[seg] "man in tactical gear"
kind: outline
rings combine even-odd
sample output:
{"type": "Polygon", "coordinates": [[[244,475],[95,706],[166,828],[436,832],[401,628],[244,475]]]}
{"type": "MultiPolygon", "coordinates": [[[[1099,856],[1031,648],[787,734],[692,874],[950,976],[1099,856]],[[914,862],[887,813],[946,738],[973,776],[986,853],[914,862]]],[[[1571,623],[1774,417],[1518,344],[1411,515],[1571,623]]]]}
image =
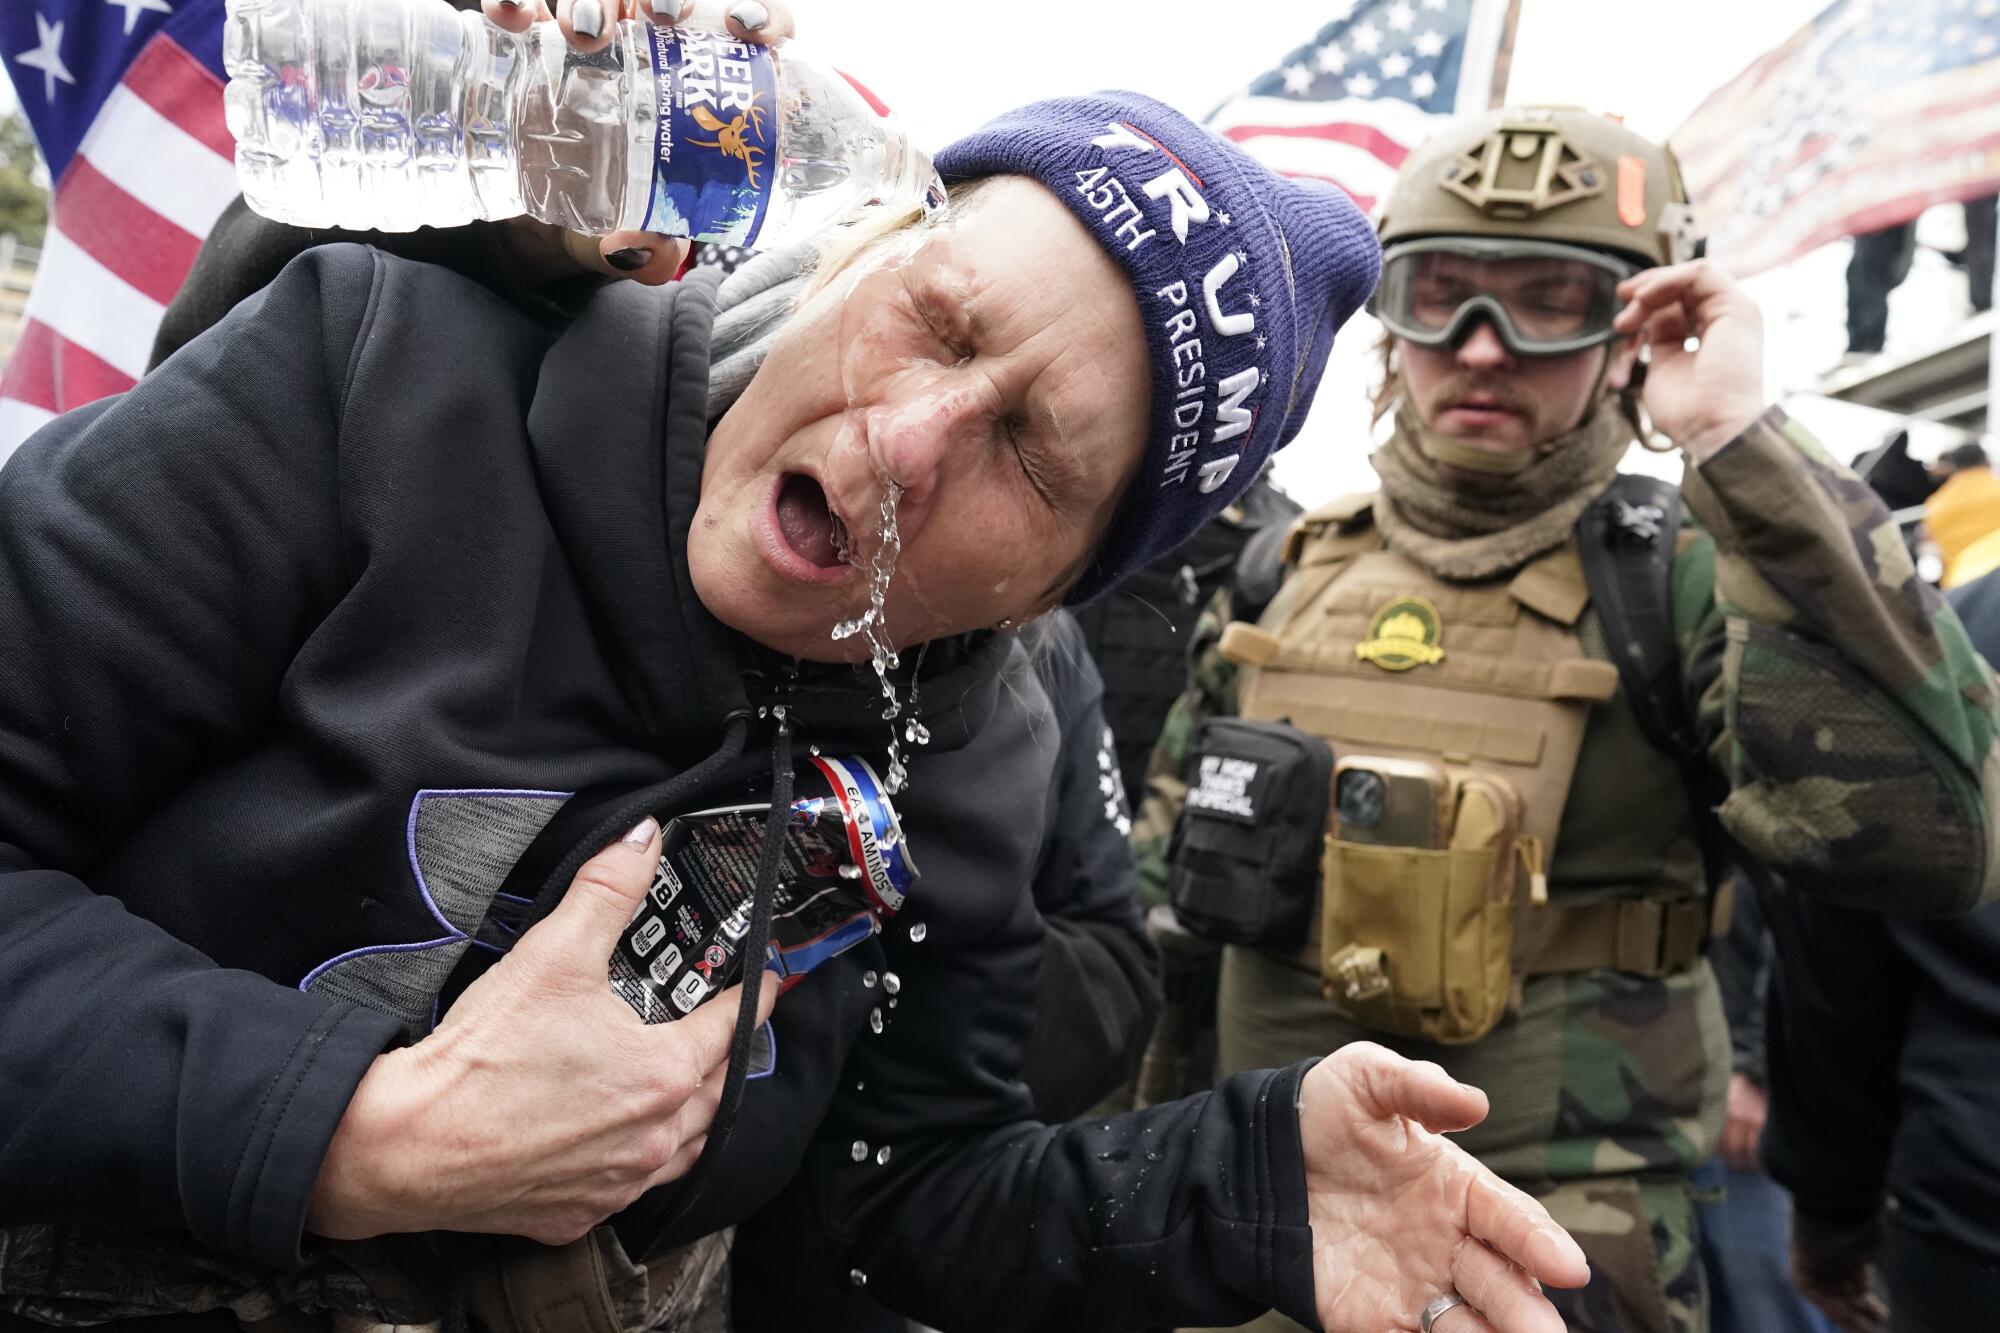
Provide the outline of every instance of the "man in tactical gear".
{"type": "MultiPolygon", "coordinates": [[[[1537,1193],[1591,1257],[1591,1286],[1553,1296],[1572,1328],[1587,1333],[1689,1333],[1707,1323],[1687,1173],[1716,1150],[1730,1050],[1714,978],[1702,954],[1712,915],[1711,868],[1733,855],[1831,900],[1904,912],[1961,909],[1995,897],[1994,690],[1955,617],[1919,579],[1880,501],[1763,396],[1762,327],[1756,307],[1720,269],[1691,259],[1694,231],[1672,155],[1612,121],[1572,108],[1518,107],[1459,122],[1410,156],[1386,204],[1376,313],[1388,330],[1379,411],[1395,428],[1373,458],[1383,488],[1308,512],[1285,540],[1283,586],[1253,625],[1222,608],[1150,771],[1140,859],[1188,927],[1225,942],[1218,996],[1218,1075],[1373,1039],[1491,1090],[1494,1114],[1461,1140],[1495,1170],[1537,1193]],[[1686,458],[1685,494],[1616,470],[1648,419],[1686,458]]],[[[1474,1333],[1477,1316],[1447,1307],[1428,1317],[1437,1333],[1474,1333]]]]}

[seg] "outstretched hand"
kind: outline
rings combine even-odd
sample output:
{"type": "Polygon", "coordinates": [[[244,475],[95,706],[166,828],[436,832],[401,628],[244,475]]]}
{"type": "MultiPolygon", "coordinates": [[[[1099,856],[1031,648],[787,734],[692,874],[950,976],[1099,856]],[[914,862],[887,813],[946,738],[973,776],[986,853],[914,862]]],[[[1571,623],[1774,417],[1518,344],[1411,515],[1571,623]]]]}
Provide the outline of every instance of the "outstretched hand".
{"type": "MultiPolygon", "coordinates": [[[[793,36],[794,21],[784,0],[656,0],[608,0],[481,0],[486,19],[515,34],[554,17],[571,48],[587,55],[609,46],[618,22],[630,19],[666,25],[695,22],[706,29],[725,30],[740,42],[766,44],[793,36]]],[[[510,220],[508,233],[517,257],[533,276],[554,278],[583,269],[657,286],[672,281],[684,262],[691,246],[689,240],[627,228],[596,237],[524,217],[510,220]]]]}
{"type": "Polygon", "coordinates": [[[1505,1183],[1441,1134],[1467,1128],[1485,1118],[1485,1094],[1453,1080],[1436,1064],[1411,1062],[1374,1043],[1354,1043],[1322,1060],[1301,1083],[1300,1114],[1319,1319],[1328,1333],[1372,1333],[1417,1329],[1422,1311],[1433,1299],[1456,1290],[1466,1303],[1436,1319],[1435,1333],[1563,1333],[1564,1323],[1537,1284],[1580,1288],[1590,1277],[1582,1250],[1533,1198],[1505,1183]]]}
{"type": "Polygon", "coordinates": [[[1620,334],[1641,336],[1650,353],[1642,402],[1658,429],[1699,463],[1745,430],[1764,411],[1763,329],[1760,309],[1734,279],[1711,261],[1702,260],[1645,270],[1619,284],[1618,295],[1629,303],[1614,318],[1614,327],[1620,334]]]}

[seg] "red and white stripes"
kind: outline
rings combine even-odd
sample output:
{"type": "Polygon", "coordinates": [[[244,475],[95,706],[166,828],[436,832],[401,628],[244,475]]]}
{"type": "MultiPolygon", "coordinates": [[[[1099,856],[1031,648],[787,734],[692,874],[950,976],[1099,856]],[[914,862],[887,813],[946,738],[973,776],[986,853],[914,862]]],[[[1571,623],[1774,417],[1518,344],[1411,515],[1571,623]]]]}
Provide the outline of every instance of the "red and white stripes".
{"type": "Polygon", "coordinates": [[[217,216],[237,193],[232,140],[225,128],[220,80],[173,39],[161,33],[150,41],[109,97],[53,192],[51,223],[18,343],[0,382],[0,461],[51,416],[130,387],[143,372],[159,322],[217,216]]]}

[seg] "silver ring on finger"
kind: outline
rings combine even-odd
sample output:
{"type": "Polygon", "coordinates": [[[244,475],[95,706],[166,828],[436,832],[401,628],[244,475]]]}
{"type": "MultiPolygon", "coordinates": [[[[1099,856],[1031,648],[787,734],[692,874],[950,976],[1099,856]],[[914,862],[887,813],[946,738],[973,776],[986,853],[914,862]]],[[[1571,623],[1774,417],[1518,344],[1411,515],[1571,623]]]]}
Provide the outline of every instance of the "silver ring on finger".
{"type": "Polygon", "coordinates": [[[1421,1313],[1419,1324],[1420,1333],[1433,1333],[1436,1321],[1447,1312],[1464,1304],[1464,1298],[1455,1291],[1442,1294],[1431,1301],[1421,1313]]]}

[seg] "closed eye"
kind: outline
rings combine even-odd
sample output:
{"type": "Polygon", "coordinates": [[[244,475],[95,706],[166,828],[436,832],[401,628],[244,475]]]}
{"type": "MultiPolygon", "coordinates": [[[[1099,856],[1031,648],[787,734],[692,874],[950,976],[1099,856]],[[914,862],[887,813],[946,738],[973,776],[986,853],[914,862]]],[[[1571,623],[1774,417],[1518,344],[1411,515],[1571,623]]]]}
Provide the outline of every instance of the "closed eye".
{"type": "Polygon", "coordinates": [[[974,358],[975,349],[950,317],[927,294],[917,291],[906,283],[905,288],[911,304],[912,312],[934,341],[950,353],[954,363],[961,364],[974,358]]]}
{"type": "Polygon", "coordinates": [[[1000,417],[996,422],[996,429],[1015,454],[1018,463],[1029,484],[1044,501],[1052,505],[1056,503],[1050,489],[1052,480],[1049,476],[1045,458],[1028,436],[1027,423],[1017,416],[1011,414],[1000,417]]]}

